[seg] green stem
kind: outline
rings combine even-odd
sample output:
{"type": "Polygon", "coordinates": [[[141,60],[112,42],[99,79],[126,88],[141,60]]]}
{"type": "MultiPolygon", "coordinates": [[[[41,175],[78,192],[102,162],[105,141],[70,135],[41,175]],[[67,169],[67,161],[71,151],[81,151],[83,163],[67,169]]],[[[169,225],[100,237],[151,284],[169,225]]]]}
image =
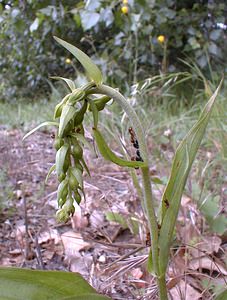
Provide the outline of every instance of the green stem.
{"type": "Polygon", "coordinates": [[[149,229],[151,234],[152,240],[151,246],[152,256],[153,265],[156,276],[158,277],[159,273],[158,252],[158,230],[157,218],[155,214],[154,207],[154,202],[152,198],[152,192],[150,180],[149,167],[143,167],[142,169],[141,167],[142,173],[143,182],[144,194],[144,204],[145,210],[148,220],[149,229]]]}
{"type": "Polygon", "coordinates": [[[149,229],[151,234],[152,242],[152,247],[151,245],[154,270],[157,277],[159,276],[158,251],[158,226],[157,219],[154,208],[154,202],[152,196],[152,191],[150,179],[149,168],[148,155],[148,151],[146,143],[144,131],[140,121],[132,106],[128,102],[123,95],[122,95],[116,90],[108,86],[101,85],[96,88],[96,92],[102,94],[106,95],[110,97],[114,100],[123,108],[129,119],[132,124],[134,130],[140,146],[140,152],[143,159],[147,164],[147,166],[142,168],[141,167],[143,180],[144,200],[144,205],[145,211],[148,221],[149,229]]]}
{"type": "Polygon", "coordinates": [[[108,96],[110,97],[118,103],[123,109],[128,116],[131,123],[136,134],[140,148],[140,152],[141,156],[146,163],[148,164],[148,153],[145,138],[145,134],[142,126],[138,117],[133,108],[128,102],[122,94],[121,94],[116,90],[108,86],[104,85],[100,85],[95,89],[97,94],[98,93],[103,94],[108,96]]]}
{"type": "Polygon", "coordinates": [[[157,278],[158,285],[159,291],[159,296],[160,300],[168,300],[167,290],[166,281],[165,275],[162,276],[157,278]]]}

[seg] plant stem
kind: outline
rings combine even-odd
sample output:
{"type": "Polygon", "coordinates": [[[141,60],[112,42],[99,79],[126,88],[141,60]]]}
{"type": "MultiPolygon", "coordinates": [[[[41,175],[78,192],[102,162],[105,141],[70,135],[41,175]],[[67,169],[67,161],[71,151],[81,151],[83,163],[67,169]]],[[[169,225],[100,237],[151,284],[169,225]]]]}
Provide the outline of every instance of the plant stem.
{"type": "Polygon", "coordinates": [[[157,277],[159,274],[158,253],[158,227],[157,220],[154,209],[154,203],[152,197],[152,192],[150,180],[149,167],[143,167],[142,169],[141,167],[142,173],[143,184],[144,192],[144,205],[145,211],[148,221],[149,231],[150,229],[152,243],[151,244],[152,258],[154,269],[154,271],[157,277]]]}
{"type": "Polygon", "coordinates": [[[120,105],[128,116],[131,123],[136,134],[140,148],[140,152],[141,156],[146,163],[148,164],[148,153],[145,138],[145,134],[143,128],[139,119],[133,108],[128,102],[122,94],[121,94],[116,90],[108,86],[104,85],[100,85],[95,89],[97,94],[98,93],[103,94],[108,96],[112,98],[114,100],[120,105]]]}
{"type": "Polygon", "coordinates": [[[159,257],[158,244],[159,232],[156,214],[154,209],[155,205],[152,196],[152,191],[149,172],[148,151],[144,132],[140,121],[132,106],[128,102],[123,95],[122,95],[116,90],[108,86],[101,85],[96,88],[96,92],[102,94],[106,95],[110,97],[114,100],[123,108],[129,119],[132,125],[137,137],[140,148],[140,152],[143,159],[147,164],[147,166],[141,168],[143,181],[143,196],[145,212],[148,220],[148,224],[151,235],[152,242],[151,246],[152,256],[153,265],[155,274],[156,274],[159,288],[160,300],[167,300],[167,289],[165,279],[165,275],[160,278],[159,267],[159,257]]]}
{"type": "Polygon", "coordinates": [[[157,278],[158,285],[159,291],[159,296],[160,300],[168,300],[167,290],[166,281],[165,275],[162,276],[157,278]]]}

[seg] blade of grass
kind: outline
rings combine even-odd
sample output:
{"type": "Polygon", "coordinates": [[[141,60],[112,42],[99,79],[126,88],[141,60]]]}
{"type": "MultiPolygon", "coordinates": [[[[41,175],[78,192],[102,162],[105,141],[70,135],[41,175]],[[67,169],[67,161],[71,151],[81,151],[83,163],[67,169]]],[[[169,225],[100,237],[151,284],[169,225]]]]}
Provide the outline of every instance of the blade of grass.
{"type": "Polygon", "coordinates": [[[199,147],[205,132],[212,110],[214,103],[222,84],[223,79],[219,85],[215,92],[208,102],[200,116],[199,120],[195,124],[177,148],[173,163],[170,177],[162,198],[161,225],[160,233],[159,238],[159,247],[160,251],[159,256],[159,260],[160,274],[164,274],[166,270],[168,261],[168,254],[179,209],[181,199],[187,178],[199,147]]]}

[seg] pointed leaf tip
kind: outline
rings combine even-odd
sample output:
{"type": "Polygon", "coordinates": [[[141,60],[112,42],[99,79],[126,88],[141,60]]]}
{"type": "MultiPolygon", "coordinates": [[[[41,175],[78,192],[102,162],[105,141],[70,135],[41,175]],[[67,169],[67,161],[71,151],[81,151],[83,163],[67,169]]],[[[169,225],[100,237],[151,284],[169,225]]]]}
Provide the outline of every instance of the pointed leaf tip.
{"type": "Polygon", "coordinates": [[[55,36],[53,36],[56,41],[74,55],[74,56],[82,65],[86,71],[88,75],[96,84],[96,85],[100,85],[101,84],[103,80],[101,71],[100,70],[94,62],[82,51],[76,47],[65,41],[55,36]]]}
{"type": "Polygon", "coordinates": [[[44,126],[57,126],[58,128],[59,124],[56,122],[51,121],[47,121],[45,122],[44,122],[39,125],[27,133],[22,139],[22,141],[23,141],[32,134],[39,129],[44,126]]]}

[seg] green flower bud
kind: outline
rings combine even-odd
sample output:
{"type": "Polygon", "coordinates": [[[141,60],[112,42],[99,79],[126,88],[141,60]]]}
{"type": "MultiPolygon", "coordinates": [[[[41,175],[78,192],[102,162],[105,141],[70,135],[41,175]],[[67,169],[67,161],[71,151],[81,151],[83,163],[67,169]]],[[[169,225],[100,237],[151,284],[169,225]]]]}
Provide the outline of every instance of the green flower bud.
{"type": "Polygon", "coordinates": [[[69,218],[69,216],[65,210],[66,209],[62,208],[58,210],[56,214],[56,218],[58,222],[67,222],[69,218]]]}
{"type": "Polygon", "coordinates": [[[63,147],[64,143],[64,140],[58,137],[55,139],[55,140],[53,145],[56,150],[56,151],[60,149],[62,145],[63,147]]]}
{"type": "Polygon", "coordinates": [[[85,91],[84,91],[80,89],[75,89],[77,90],[73,91],[67,102],[68,104],[73,105],[77,102],[82,100],[86,95],[85,91]]]}
{"type": "Polygon", "coordinates": [[[73,190],[74,190],[79,187],[79,183],[75,176],[72,174],[70,174],[69,181],[69,187],[73,190]]]}
{"type": "Polygon", "coordinates": [[[58,207],[62,208],[62,207],[66,202],[66,198],[64,199],[60,198],[58,201],[58,207]]]}
{"type": "Polygon", "coordinates": [[[111,98],[107,96],[103,96],[99,98],[94,100],[94,104],[95,104],[98,110],[98,111],[102,111],[105,107],[106,103],[108,103],[111,99],[111,98]]]}
{"type": "Polygon", "coordinates": [[[74,198],[77,203],[80,204],[81,200],[81,196],[79,192],[77,191],[79,190],[75,191],[74,192],[74,198]]]}
{"type": "Polygon", "coordinates": [[[59,184],[57,193],[57,197],[58,201],[61,199],[63,199],[63,201],[66,200],[68,193],[68,180],[67,178],[65,179],[59,184]]]}
{"type": "Polygon", "coordinates": [[[58,175],[58,181],[61,182],[65,179],[66,175],[65,173],[60,173],[62,174],[58,175]]]}
{"type": "Polygon", "coordinates": [[[72,150],[72,154],[75,159],[80,160],[82,158],[83,154],[83,149],[79,144],[79,143],[75,144],[74,143],[72,150]]]}

